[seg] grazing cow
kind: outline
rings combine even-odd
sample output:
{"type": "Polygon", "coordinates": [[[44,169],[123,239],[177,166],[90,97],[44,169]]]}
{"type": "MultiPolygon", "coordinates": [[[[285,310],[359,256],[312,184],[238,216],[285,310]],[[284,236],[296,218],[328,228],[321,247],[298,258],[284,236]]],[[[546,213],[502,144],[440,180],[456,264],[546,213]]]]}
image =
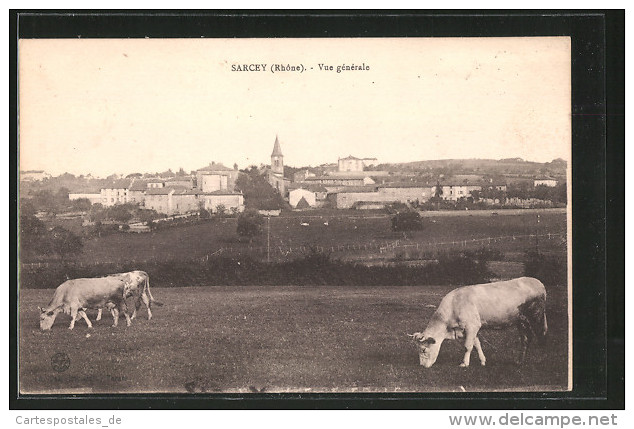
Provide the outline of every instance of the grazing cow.
{"type": "Polygon", "coordinates": [[[74,329],[75,321],[80,317],[84,318],[89,328],[93,327],[85,313],[84,308],[101,308],[105,306],[113,312],[114,326],[118,325],[119,310],[123,311],[128,326],[131,324],[124,298],[124,282],[120,279],[112,277],[103,278],[83,278],[65,281],[56,290],[53,297],[47,307],[40,309],[40,329],[45,330],[50,330],[58,313],[62,312],[71,316],[71,321],[69,329],[74,329]]]}
{"type": "MultiPolygon", "coordinates": [[[[124,282],[123,300],[131,296],[136,296],[135,308],[130,319],[134,319],[142,301],[146,305],[148,313],[148,320],[152,319],[151,305],[154,303],[159,306],[163,306],[163,303],[155,300],[151,293],[149,283],[149,275],[143,271],[136,270],[130,272],[114,274],[107,277],[117,278],[124,282]]],[[[99,310],[96,320],[101,320],[102,309],[99,310]]]]}
{"type": "Polygon", "coordinates": [[[529,343],[535,337],[544,337],[547,331],[547,322],[545,310],[546,292],[543,284],[537,279],[526,277],[505,281],[461,287],[450,292],[443,298],[424,331],[411,335],[418,345],[420,365],[430,368],[436,360],[442,343],[445,339],[464,339],[465,354],[460,367],[468,367],[473,346],[475,346],[482,366],[487,362],[478,337],[479,329],[486,327],[501,327],[515,324],[519,329],[521,345],[518,363],[522,363],[529,343]]]}

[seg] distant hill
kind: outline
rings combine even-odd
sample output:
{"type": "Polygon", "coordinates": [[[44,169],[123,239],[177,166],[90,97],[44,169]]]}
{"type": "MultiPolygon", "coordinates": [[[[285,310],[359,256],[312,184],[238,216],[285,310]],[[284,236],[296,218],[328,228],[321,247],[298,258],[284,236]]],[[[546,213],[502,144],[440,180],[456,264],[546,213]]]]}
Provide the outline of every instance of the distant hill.
{"type": "Polygon", "coordinates": [[[542,176],[546,175],[560,177],[566,175],[567,162],[562,159],[556,159],[550,162],[543,163],[528,161],[518,158],[498,159],[453,159],[418,161],[403,163],[393,163],[381,164],[373,168],[377,170],[430,172],[435,174],[454,175],[464,175],[471,174],[488,175],[521,176],[542,176]]]}

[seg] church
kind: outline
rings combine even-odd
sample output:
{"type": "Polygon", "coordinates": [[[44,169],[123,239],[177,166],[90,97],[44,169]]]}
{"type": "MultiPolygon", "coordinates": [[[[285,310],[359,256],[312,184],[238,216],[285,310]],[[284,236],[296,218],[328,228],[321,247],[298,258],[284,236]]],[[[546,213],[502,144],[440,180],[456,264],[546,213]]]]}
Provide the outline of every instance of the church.
{"type": "Polygon", "coordinates": [[[271,167],[268,173],[268,180],[272,187],[275,189],[284,197],[286,192],[286,182],[284,178],[284,168],[283,155],[277,134],[276,137],[273,150],[271,156],[271,167]]]}

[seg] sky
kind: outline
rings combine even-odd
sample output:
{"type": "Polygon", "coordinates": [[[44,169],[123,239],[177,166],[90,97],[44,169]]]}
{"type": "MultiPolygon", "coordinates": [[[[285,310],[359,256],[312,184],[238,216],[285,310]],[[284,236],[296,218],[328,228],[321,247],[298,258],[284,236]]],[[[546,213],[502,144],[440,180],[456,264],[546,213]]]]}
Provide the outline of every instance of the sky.
{"type": "Polygon", "coordinates": [[[285,164],[297,167],[337,162],[339,156],[376,157],[380,163],[457,158],[521,158],[545,163],[556,158],[571,159],[570,39],[566,37],[515,38],[252,39],[24,39],[19,41],[19,170],[43,170],[56,176],[65,172],[103,177],[107,175],[199,169],[213,161],[241,167],[269,163],[275,137],[279,136],[285,164]],[[304,72],[271,72],[273,64],[299,66],[304,72]],[[244,64],[266,64],[264,71],[240,71],[244,64]],[[363,66],[365,70],[335,70],[341,64],[363,66]],[[319,65],[333,66],[333,70],[322,70],[319,65]]]}

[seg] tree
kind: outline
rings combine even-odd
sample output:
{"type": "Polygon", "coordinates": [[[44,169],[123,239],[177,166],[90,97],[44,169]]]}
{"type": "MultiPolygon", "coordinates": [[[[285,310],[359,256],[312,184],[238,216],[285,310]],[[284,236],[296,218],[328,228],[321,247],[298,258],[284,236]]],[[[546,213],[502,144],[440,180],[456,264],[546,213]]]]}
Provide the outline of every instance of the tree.
{"type": "Polygon", "coordinates": [[[20,230],[20,250],[22,257],[27,256],[32,256],[46,252],[47,244],[47,230],[44,223],[27,210],[28,211],[20,213],[20,218],[19,222],[20,230]]]}
{"type": "Polygon", "coordinates": [[[149,222],[150,221],[162,217],[153,209],[148,209],[140,208],[136,210],[136,213],[135,217],[139,219],[140,222],[145,223],[149,222]]]}
{"type": "Polygon", "coordinates": [[[118,222],[124,223],[130,220],[133,216],[130,210],[130,206],[126,204],[119,204],[113,206],[108,209],[108,217],[118,222]]]}
{"type": "Polygon", "coordinates": [[[51,251],[56,254],[64,261],[68,256],[80,253],[83,247],[83,244],[81,238],[72,232],[62,227],[57,226],[50,231],[49,240],[51,251]]]}
{"type": "Polygon", "coordinates": [[[434,197],[430,198],[430,202],[435,204],[436,206],[436,210],[439,210],[440,204],[442,200],[443,190],[439,180],[437,180],[437,184],[435,186],[434,197]]]}
{"type": "Polygon", "coordinates": [[[85,198],[81,198],[71,201],[72,208],[75,210],[85,211],[89,211],[91,208],[92,204],[89,199],[85,198]]]}
{"type": "Polygon", "coordinates": [[[226,211],[226,206],[223,204],[218,204],[216,207],[216,215],[220,217],[224,217],[226,215],[227,209],[226,211]]]}
{"type": "Polygon", "coordinates": [[[270,184],[265,176],[260,173],[257,167],[252,166],[251,169],[240,174],[236,180],[235,186],[236,190],[241,191],[244,195],[245,204],[247,208],[266,210],[275,210],[285,207],[285,203],[281,195],[270,184]]]}
{"type": "Polygon", "coordinates": [[[404,211],[398,213],[392,217],[391,222],[391,227],[393,231],[407,231],[422,230],[424,225],[420,216],[417,212],[413,211],[404,211]]]}
{"type": "Polygon", "coordinates": [[[255,210],[249,209],[246,210],[238,216],[237,225],[237,231],[238,235],[243,236],[249,238],[249,242],[251,243],[254,237],[262,233],[263,217],[255,210]]]}
{"type": "Polygon", "coordinates": [[[438,180],[436,185],[435,188],[435,193],[434,197],[438,199],[440,199],[441,198],[443,194],[443,190],[439,180],[438,180]]]}

